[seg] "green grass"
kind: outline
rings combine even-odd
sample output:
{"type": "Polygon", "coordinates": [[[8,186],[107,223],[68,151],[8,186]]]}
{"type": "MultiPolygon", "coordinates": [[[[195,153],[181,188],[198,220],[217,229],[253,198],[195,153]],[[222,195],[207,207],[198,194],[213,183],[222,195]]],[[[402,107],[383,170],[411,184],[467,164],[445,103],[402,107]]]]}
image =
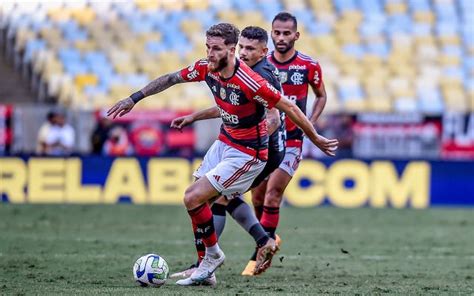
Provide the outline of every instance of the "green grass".
{"type": "Polygon", "coordinates": [[[309,209],[283,208],[279,233],[283,240],[282,250],[278,253],[273,265],[264,275],[254,278],[240,277],[240,273],[253,249],[252,239],[230,219],[220,243],[227,255],[227,262],[218,272],[218,285],[215,289],[202,287],[183,288],[175,286],[172,280],[160,289],[140,288],[133,282],[131,271],[135,259],[149,252],[155,252],[166,258],[172,273],[194,262],[195,257],[190,224],[185,210],[181,207],[119,205],[115,206],[83,206],[61,205],[53,206],[0,204],[0,294],[36,294],[40,295],[63,294],[157,294],[162,295],[218,293],[229,294],[368,294],[372,295],[391,294],[446,294],[465,295],[474,293],[474,210],[466,209],[393,210],[319,208],[309,209]]]}

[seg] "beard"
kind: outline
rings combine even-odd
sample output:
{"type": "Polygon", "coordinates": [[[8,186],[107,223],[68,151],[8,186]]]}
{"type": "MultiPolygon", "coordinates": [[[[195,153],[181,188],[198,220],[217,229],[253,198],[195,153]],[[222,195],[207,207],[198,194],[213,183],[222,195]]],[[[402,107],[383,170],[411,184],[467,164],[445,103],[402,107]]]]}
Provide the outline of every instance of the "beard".
{"type": "Polygon", "coordinates": [[[212,67],[210,62],[208,65],[208,70],[211,72],[219,72],[225,68],[228,64],[228,57],[226,56],[222,58],[215,63],[212,63],[212,64],[216,65],[212,67]]]}
{"type": "MultiPolygon", "coordinates": [[[[294,46],[295,42],[295,40],[293,40],[286,44],[284,44],[285,46],[284,48],[280,48],[277,46],[279,45],[274,43],[275,50],[282,54],[284,54],[291,50],[294,46]]],[[[280,46],[282,45],[281,43],[280,46]]]]}

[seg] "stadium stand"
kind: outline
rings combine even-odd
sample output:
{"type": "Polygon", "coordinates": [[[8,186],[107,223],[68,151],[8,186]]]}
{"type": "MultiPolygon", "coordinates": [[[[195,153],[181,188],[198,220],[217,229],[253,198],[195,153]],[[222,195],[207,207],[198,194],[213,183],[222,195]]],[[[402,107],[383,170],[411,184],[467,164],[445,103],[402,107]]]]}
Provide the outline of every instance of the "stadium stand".
{"type": "MultiPolygon", "coordinates": [[[[468,0],[280,0],[234,0],[230,1],[208,0],[154,1],[138,0],[125,2],[80,0],[76,1],[7,2],[0,5],[0,23],[7,46],[7,54],[15,63],[16,69],[29,79],[43,101],[53,101],[79,109],[94,109],[108,106],[139,88],[158,75],[186,66],[205,55],[204,32],[211,24],[223,21],[234,23],[241,28],[248,25],[257,25],[269,29],[273,15],[282,10],[292,11],[299,20],[299,31],[303,34],[297,45],[298,49],[318,59],[322,65],[329,99],[326,112],[416,112],[438,115],[446,111],[474,112],[474,1],[468,0]]],[[[213,104],[204,85],[187,85],[170,89],[161,99],[144,101],[139,108],[199,109],[213,104]]]]}

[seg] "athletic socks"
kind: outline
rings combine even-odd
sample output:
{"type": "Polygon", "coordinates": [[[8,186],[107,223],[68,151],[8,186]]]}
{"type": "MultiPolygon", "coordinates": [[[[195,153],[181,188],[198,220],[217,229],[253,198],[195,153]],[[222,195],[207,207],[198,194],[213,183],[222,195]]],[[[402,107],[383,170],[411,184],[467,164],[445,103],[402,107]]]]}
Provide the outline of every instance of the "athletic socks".
{"type": "Polygon", "coordinates": [[[245,203],[242,199],[238,198],[233,198],[229,203],[226,209],[229,213],[254,239],[257,245],[261,246],[265,245],[269,238],[267,234],[255,216],[251,209],[249,205],[245,203]]]}
{"type": "Polygon", "coordinates": [[[198,257],[198,264],[196,265],[200,265],[199,264],[205,255],[205,246],[202,240],[202,238],[201,233],[197,231],[197,226],[193,221],[192,225],[193,227],[194,239],[195,237],[194,242],[198,257]]]}
{"type": "Polygon", "coordinates": [[[263,206],[254,206],[255,215],[258,220],[260,221],[263,213],[263,206]]]}
{"type": "Polygon", "coordinates": [[[200,238],[206,248],[212,247],[217,244],[217,236],[214,228],[213,217],[211,210],[207,203],[206,203],[194,209],[188,211],[192,221],[194,233],[195,233],[195,238],[200,236],[200,238]]]}
{"type": "Polygon", "coordinates": [[[224,229],[226,221],[226,206],[221,204],[215,203],[214,203],[211,208],[211,209],[213,216],[214,227],[218,238],[220,237],[224,229]]]}
{"type": "Polygon", "coordinates": [[[263,209],[263,213],[260,222],[263,227],[272,238],[275,238],[275,232],[278,225],[279,219],[279,207],[270,207],[264,206],[263,209]]]}

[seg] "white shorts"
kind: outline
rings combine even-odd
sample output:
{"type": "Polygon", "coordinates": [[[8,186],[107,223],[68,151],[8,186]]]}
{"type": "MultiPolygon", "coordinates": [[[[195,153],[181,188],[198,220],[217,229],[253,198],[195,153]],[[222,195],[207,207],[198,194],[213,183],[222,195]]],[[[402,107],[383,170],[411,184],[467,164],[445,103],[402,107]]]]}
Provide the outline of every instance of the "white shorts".
{"type": "Polygon", "coordinates": [[[281,169],[287,173],[292,177],[293,177],[297,169],[302,158],[301,153],[301,149],[296,147],[286,147],[286,150],[284,158],[279,167],[281,169]]]}
{"type": "Polygon", "coordinates": [[[266,162],[261,161],[222,142],[217,139],[207,152],[200,167],[194,172],[193,177],[200,178],[205,175],[213,187],[222,195],[229,199],[239,196],[249,190],[254,180],[260,173],[264,169],[266,162]]]}

